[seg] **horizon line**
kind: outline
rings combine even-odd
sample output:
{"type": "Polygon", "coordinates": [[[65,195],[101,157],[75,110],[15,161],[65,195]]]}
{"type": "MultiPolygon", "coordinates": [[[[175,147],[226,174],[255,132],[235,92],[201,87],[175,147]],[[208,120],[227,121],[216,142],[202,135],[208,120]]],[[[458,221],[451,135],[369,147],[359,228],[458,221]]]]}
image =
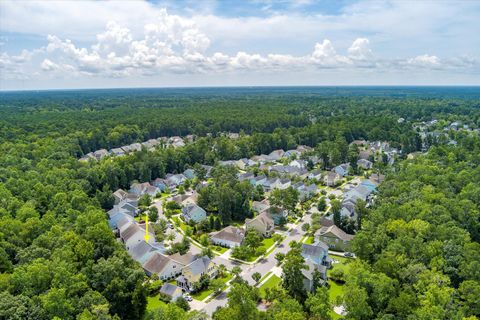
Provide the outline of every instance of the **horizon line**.
{"type": "Polygon", "coordinates": [[[235,85],[213,86],[180,86],[134,87],[103,87],[63,88],[35,89],[0,89],[0,93],[31,92],[65,91],[78,91],[111,90],[125,90],[148,89],[211,89],[234,88],[254,89],[255,88],[368,88],[366,87],[375,88],[435,88],[433,87],[442,88],[480,88],[480,84],[451,84],[447,85],[441,84],[431,84],[413,85],[399,84],[397,85],[235,85]]]}

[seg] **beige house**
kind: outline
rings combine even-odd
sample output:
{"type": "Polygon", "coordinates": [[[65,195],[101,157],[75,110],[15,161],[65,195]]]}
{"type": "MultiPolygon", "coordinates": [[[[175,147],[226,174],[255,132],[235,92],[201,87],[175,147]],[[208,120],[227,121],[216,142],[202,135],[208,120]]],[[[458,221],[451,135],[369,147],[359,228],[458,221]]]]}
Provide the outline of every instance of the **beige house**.
{"type": "Polygon", "coordinates": [[[194,291],[194,284],[199,282],[202,276],[207,276],[212,280],[217,274],[217,268],[215,263],[207,256],[204,256],[197,259],[181,269],[181,275],[176,280],[178,286],[187,291],[194,291]]]}
{"type": "Polygon", "coordinates": [[[330,249],[337,251],[351,251],[351,241],[354,237],[354,235],[348,234],[339,228],[335,225],[332,225],[328,227],[322,227],[316,234],[317,239],[327,244],[330,249]]]}
{"type": "Polygon", "coordinates": [[[195,256],[188,253],[182,256],[178,254],[173,255],[169,256],[164,255],[158,252],[153,252],[150,256],[143,264],[143,268],[148,276],[152,274],[157,274],[160,279],[164,280],[173,278],[181,274],[182,268],[189,264],[195,260],[195,256]]]}
{"type": "Polygon", "coordinates": [[[251,229],[253,229],[260,233],[261,235],[265,237],[269,237],[273,234],[274,230],[274,221],[272,217],[269,213],[264,211],[252,219],[246,219],[245,223],[246,229],[247,231],[251,229]]]}

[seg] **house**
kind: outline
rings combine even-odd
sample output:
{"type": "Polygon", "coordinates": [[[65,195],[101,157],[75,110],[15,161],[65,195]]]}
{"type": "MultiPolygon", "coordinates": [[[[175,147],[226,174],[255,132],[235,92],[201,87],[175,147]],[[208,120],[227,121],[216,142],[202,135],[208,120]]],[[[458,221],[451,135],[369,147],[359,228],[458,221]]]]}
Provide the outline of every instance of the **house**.
{"type": "Polygon", "coordinates": [[[175,302],[179,298],[183,296],[183,290],[179,287],[170,283],[167,282],[161,287],[160,292],[161,295],[168,297],[171,302],[175,302]]]}
{"type": "Polygon", "coordinates": [[[217,163],[221,166],[234,166],[235,168],[236,164],[236,161],[234,160],[226,160],[224,161],[220,161],[217,163]]]}
{"type": "Polygon", "coordinates": [[[294,160],[289,163],[290,166],[295,167],[300,169],[304,169],[307,168],[307,162],[304,160],[300,160],[296,159],[298,160],[294,160]]]}
{"type": "Polygon", "coordinates": [[[304,183],[300,182],[298,183],[297,183],[295,187],[296,189],[299,193],[299,199],[302,201],[308,200],[309,199],[315,195],[317,191],[317,187],[315,184],[305,185],[304,183]]]}
{"type": "Polygon", "coordinates": [[[171,190],[176,188],[182,184],[187,180],[187,177],[185,175],[181,174],[167,174],[165,179],[167,183],[168,186],[171,190]]]}
{"type": "Polygon", "coordinates": [[[297,150],[287,150],[284,155],[285,158],[297,158],[297,159],[301,156],[301,152],[297,150]]]}
{"type": "Polygon", "coordinates": [[[367,170],[372,168],[373,167],[373,163],[371,161],[364,159],[359,159],[357,162],[357,166],[359,167],[367,170]]]}
{"type": "Polygon", "coordinates": [[[159,191],[164,192],[166,191],[167,187],[167,181],[165,179],[157,178],[155,180],[150,183],[157,188],[158,188],[159,191]]]}
{"type": "Polygon", "coordinates": [[[189,253],[182,256],[178,255],[178,254],[170,256],[165,255],[158,251],[156,251],[149,255],[149,256],[142,265],[143,268],[148,276],[150,276],[153,274],[157,274],[160,280],[165,280],[170,279],[179,276],[182,268],[196,259],[196,256],[189,253]]]}
{"type": "Polygon", "coordinates": [[[250,180],[250,182],[254,187],[261,186],[266,182],[267,178],[265,175],[260,175],[262,176],[258,176],[253,179],[250,180]]]}
{"type": "Polygon", "coordinates": [[[385,179],[385,175],[381,174],[377,174],[376,173],[372,174],[369,178],[370,180],[379,184],[383,182],[385,179]]]}
{"type": "Polygon", "coordinates": [[[217,268],[215,263],[207,256],[204,256],[197,259],[181,269],[181,275],[176,279],[177,285],[186,291],[191,292],[195,290],[195,284],[199,282],[202,276],[206,276],[212,280],[217,274],[217,268]]]}
{"type": "Polygon", "coordinates": [[[192,203],[188,204],[182,208],[182,218],[188,223],[191,221],[198,223],[206,219],[207,215],[205,210],[197,205],[192,203]]]}
{"type": "Polygon", "coordinates": [[[288,216],[288,212],[287,210],[280,207],[274,206],[269,206],[268,208],[263,211],[264,212],[268,214],[273,219],[274,223],[274,225],[278,225],[282,222],[282,218],[283,218],[285,222],[288,216]]]}
{"type": "Polygon", "coordinates": [[[185,142],[184,141],[181,137],[177,136],[173,136],[168,139],[168,143],[175,148],[177,148],[185,146],[185,142]]]}
{"type": "Polygon", "coordinates": [[[328,245],[318,240],[314,245],[308,244],[302,244],[302,252],[301,254],[304,259],[312,261],[315,264],[323,265],[327,266],[327,267],[331,265],[331,260],[328,255],[328,251],[329,249],[328,245]]]}
{"type": "Polygon", "coordinates": [[[124,202],[118,205],[119,209],[131,216],[134,217],[137,215],[138,210],[137,206],[132,204],[128,202],[124,202]]]}
{"type": "Polygon", "coordinates": [[[266,192],[272,191],[273,189],[277,188],[280,182],[280,179],[278,178],[267,178],[263,183],[263,187],[266,192]]]}
{"type": "Polygon", "coordinates": [[[117,229],[119,224],[121,225],[126,223],[129,221],[134,221],[134,220],[133,216],[129,215],[129,214],[122,210],[117,206],[114,206],[111,210],[107,212],[109,218],[108,222],[111,229],[117,229]]]}
{"type": "Polygon", "coordinates": [[[256,212],[260,213],[264,211],[270,207],[270,204],[268,200],[266,199],[262,200],[264,201],[253,201],[252,205],[252,209],[256,212]]]}
{"type": "Polygon", "coordinates": [[[151,150],[155,148],[155,147],[159,145],[159,144],[158,140],[154,139],[150,139],[146,141],[142,143],[141,143],[147,150],[151,150]]]}
{"type": "Polygon", "coordinates": [[[344,177],[348,175],[349,169],[350,168],[349,164],[345,163],[335,167],[333,170],[335,172],[341,176],[342,177],[344,177]]]}
{"type": "Polygon", "coordinates": [[[311,180],[315,180],[320,181],[322,176],[321,170],[315,170],[311,172],[308,175],[308,179],[311,180]]]}
{"type": "Polygon", "coordinates": [[[317,281],[318,285],[322,286],[326,284],[327,278],[327,266],[323,265],[316,264],[309,260],[305,260],[305,264],[307,268],[301,270],[303,277],[303,286],[307,292],[313,292],[315,287],[315,281],[317,281]],[[316,280],[315,274],[318,273],[319,277],[318,276],[316,280]]]}
{"type": "Polygon", "coordinates": [[[365,146],[369,143],[365,140],[355,140],[351,142],[350,145],[365,146]]]}
{"type": "Polygon", "coordinates": [[[117,189],[113,194],[114,200],[114,204],[117,205],[121,202],[125,200],[127,197],[128,193],[122,189],[117,189]]]}
{"type": "Polygon", "coordinates": [[[272,161],[277,161],[281,159],[284,155],[284,150],[280,149],[279,149],[271,152],[268,156],[269,160],[272,161]]]}
{"type": "Polygon", "coordinates": [[[137,196],[140,196],[146,193],[147,189],[151,186],[148,182],[143,182],[145,183],[133,183],[130,188],[129,193],[133,194],[137,196]]]}
{"type": "Polygon", "coordinates": [[[341,179],[340,175],[335,172],[327,172],[325,176],[324,177],[324,182],[326,186],[330,186],[331,187],[336,185],[341,179]]]}
{"type": "Polygon", "coordinates": [[[125,155],[125,151],[121,148],[114,148],[110,150],[110,154],[114,155],[115,156],[121,156],[125,155]]]}
{"type": "Polygon", "coordinates": [[[296,149],[298,151],[302,154],[306,152],[312,151],[313,149],[314,148],[304,145],[298,145],[296,149]]]}
{"type": "Polygon", "coordinates": [[[351,251],[351,241],[354,237],[354,235],[348,234],[339,228],[335,225],[333,225],[329,227],[322,227],[315,235],[318,240],[323,242],[327,244],[329,248],[338,251],[351,251]]]}
{"type": "Polygon", "coordinates": [[[195,178],[196,175],[194,170],[192,169],[188,169],[184,171],[183,174],[186,178],[190,180],[195,178]]]}
{"type": "Polygon", "coordinates": [[[133,151],[141,151],[142,147],[143,146],[139,143],[134,143],[130,145],[129,146],[130,150],[133,151]]]}
{"type": "Polygon", "coordinates": [[[250,172],[246,172],[248,173],[238,174],[238,180],[241,181],[245,181],[245,180],[250,182],[251,180],[255,178],[254,174],[250,172]]]}
{"type": "Polygon", "coordinates": [[[373,155],[372,151],[368,150],[362,150],[360,151],[359,152],[359,159],[368,160],[372,157],[373,157],[373,155]]]}
{"type": "Polygon", "coordinates": [[[265,237],[269,237],[273,234],[274,230],[274,221],[270,214],[264,211],[252,219],[246,219],[245,222],[245,226],[247,231],[252,229],[257,231],[260,234],[265,237]]]}
{"type": "Polygon", "coordinates": [[[86,162],[90,161],[91,160],[96,160],[96,159],[92,152],[88,153],[79,159],[79,161],[86,162]]]}
{"type": "Polygon", "coordinates": [[[244,239],[245,235],[245,230],[233,226],[229,226],[217,232],[212,234],[210,238],[213,244],[221,246],[230,248],[241,245],[244,239]]]}
{"type": "Polygon", "coordinates": [[[95,160],[100,160],[105,157],[109,155],[108,151],[105,149],[102,149],[98,150],[94,152],[93,151],[93,156],[97,159],[95,160]]]}
{"type": "Polygon", "coordinates": [[[284,178],[279,180],[276,187],[281,190],[283,190],[289,188],[291,185],[291,181],[288,179],[284,178]]]}
{"type": "Polygon", "coordinates": [[[239,169],[244,170],[249,167],[251,167],[257,164],[258,163],[254,161],[246,158],[242,158],[242,159],[235,161],[235,164],[239,169]]]}

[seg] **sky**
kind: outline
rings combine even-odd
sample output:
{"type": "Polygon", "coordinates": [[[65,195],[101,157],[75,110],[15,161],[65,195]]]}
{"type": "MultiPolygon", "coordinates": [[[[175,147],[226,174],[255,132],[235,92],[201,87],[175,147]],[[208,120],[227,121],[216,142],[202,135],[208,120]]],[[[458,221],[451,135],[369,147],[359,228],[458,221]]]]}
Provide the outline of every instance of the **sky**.
{"type": "Polygon", "coordinates": [[[1,0],[0,5],[0,90],[26,90],[137,87],[255,86],[296,85],[480,85],[480,1],[416,1],[274,0],[118,1],[18,1],[1,0]]]}

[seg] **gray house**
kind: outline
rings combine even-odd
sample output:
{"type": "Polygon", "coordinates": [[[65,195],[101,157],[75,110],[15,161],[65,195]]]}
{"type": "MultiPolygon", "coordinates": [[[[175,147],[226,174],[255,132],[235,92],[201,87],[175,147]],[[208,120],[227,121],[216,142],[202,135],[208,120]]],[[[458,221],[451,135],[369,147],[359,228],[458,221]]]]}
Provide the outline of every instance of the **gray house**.
{"type": "Polygon", "coordinates": [[[182,216],[183,218],[187,223],[191,221],[198,223],[206,219],[207,217],[206,212],[204,209],[197,205],[193,203],[188,204],[182,208],[182,216]]]}

